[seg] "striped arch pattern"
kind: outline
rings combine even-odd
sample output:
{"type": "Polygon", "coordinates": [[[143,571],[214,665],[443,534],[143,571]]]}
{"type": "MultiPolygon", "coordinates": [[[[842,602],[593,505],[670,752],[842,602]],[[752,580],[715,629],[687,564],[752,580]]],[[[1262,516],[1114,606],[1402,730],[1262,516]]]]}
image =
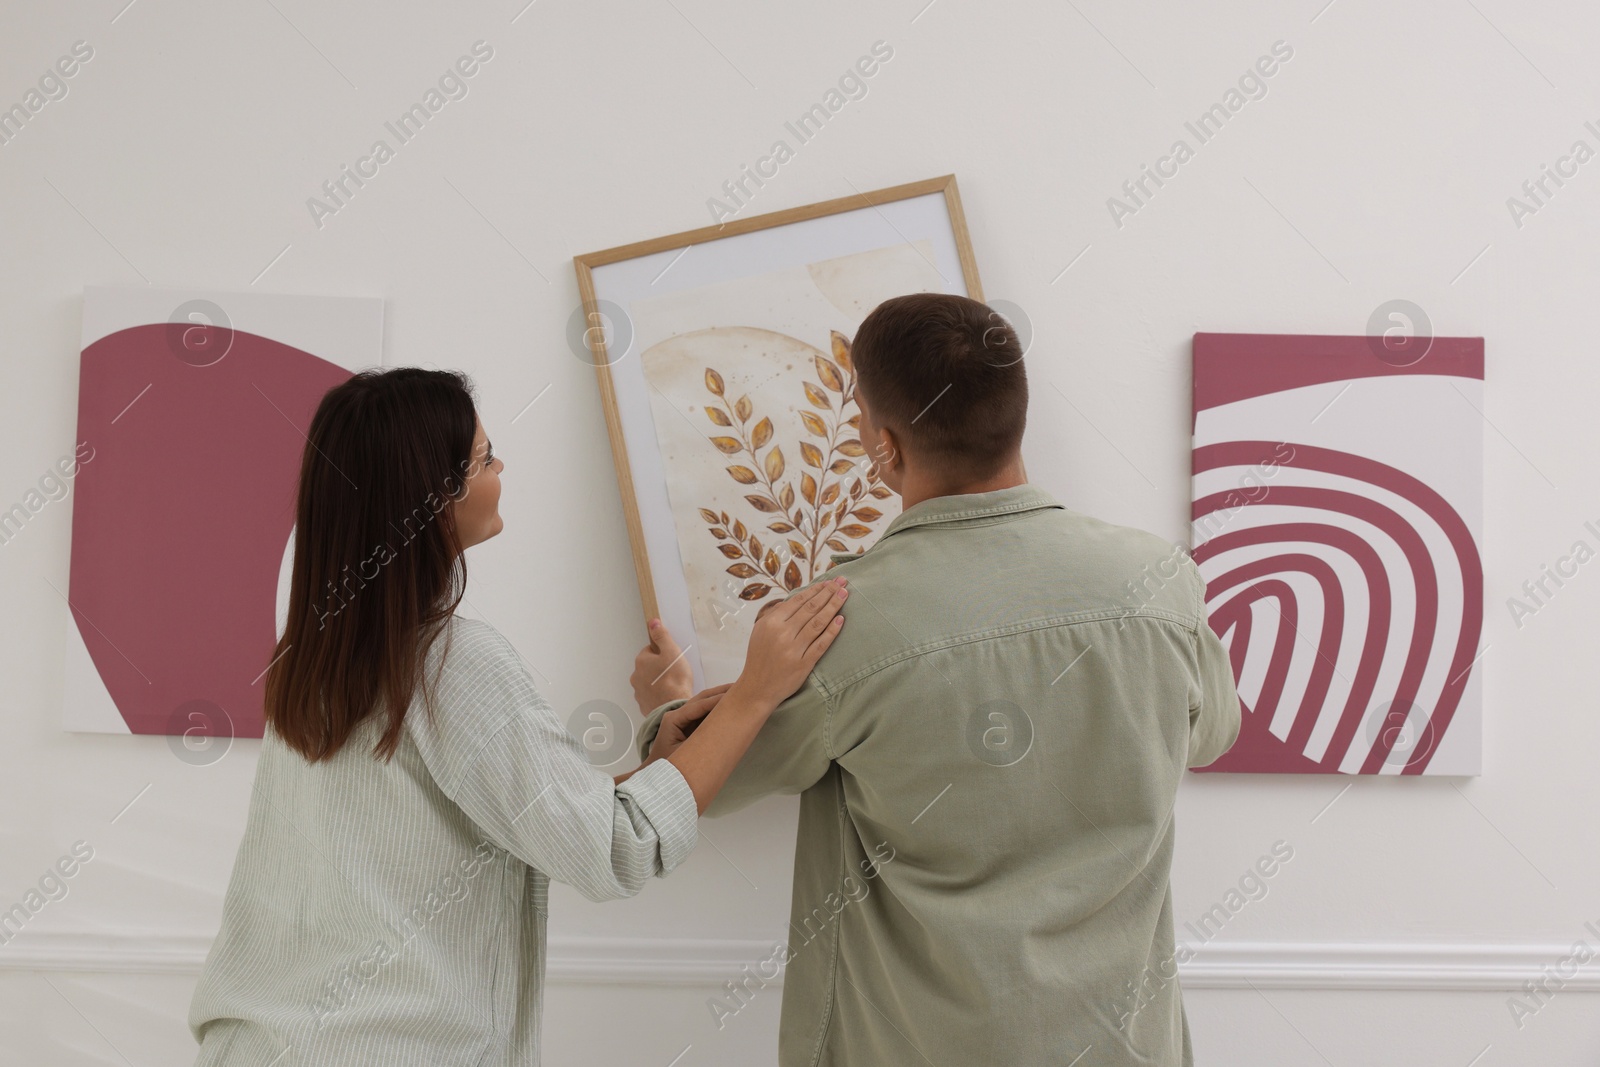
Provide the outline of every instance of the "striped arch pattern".
{"type": "Polygon", "coordinates": [[[1447,501],[1427,485],[1395,467],[1361,455],[1323,447],[1273,441],[1237,440],[1204,445],[1194,450],[1193,473],[1273,464],[1277,472],[1255,497],[1234,492],[1206,494],[1192,504],[1198,543],[1192,554],[1207,582],[1206,598],[1212,628],[1228,647],[1244,712],[1239,741],[1207,771],[1422,774],[1449,729],[1474,665],[1483,622],[1481,561],[1471,530],[1447,501]]]}

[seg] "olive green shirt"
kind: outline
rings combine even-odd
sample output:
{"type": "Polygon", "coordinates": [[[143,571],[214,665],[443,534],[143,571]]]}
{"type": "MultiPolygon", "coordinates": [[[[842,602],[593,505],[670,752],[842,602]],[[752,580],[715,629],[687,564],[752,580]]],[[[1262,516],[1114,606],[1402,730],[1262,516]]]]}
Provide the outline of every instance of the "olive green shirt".
{"type": "MultiPolygon", "coordinates": [[[[838,556],[831,574],[850,578],[844,630],[799,691],[778,707],[708,813],[725,814],[768,794],[801,794],[793,889],[779,1044],[781,1067],[977,1067],[1094,1067],[1192,1064],[1188,1029],[1176,976],[1171,891],[1175,798],[1185,768],[1213,762],[1237,737],[1241,712],[1227,653],[1206,622],[1203,581],[1188,554],[1151,534],[1072,511],[1027,484],[988,493],[933,498],[909,508],[860,556],[838,556]]],[[[671,702],[653,712],[640,738],[648,748],[671,702]]]]}

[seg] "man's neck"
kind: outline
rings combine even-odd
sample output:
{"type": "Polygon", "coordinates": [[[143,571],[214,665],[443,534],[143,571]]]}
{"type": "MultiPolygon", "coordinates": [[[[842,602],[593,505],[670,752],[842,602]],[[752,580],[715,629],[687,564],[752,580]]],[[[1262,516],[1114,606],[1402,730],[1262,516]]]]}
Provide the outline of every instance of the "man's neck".
{"type": "Polygon", "coordinates": [[[1025,484],[1028,480],[1019,454],[992,474],[978,481],[954,483],[913,468],[906,471],[900,492],[903,511],[920,502],[938,497],[992,492],[1025,484]]]}

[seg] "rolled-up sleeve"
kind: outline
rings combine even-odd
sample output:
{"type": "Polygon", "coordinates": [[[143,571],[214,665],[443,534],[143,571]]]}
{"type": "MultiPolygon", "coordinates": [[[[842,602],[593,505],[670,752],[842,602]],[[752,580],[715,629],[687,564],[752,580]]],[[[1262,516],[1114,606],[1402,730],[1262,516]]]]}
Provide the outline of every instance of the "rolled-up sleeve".
{"type": "Polygon", "coordinates": [[[616,789],[617,795],[629,804],[629,811],[644,814],[658,834],[661,874],[669,873],[685,859],[697,842],[698,808],[692,789],[674,764],[665,760],[660,760],[634,773],[616,789]]]}
{"type": "Polygon", "coordinates": [[[665,714],[681,707],[687,703],[687,699],[675,699],[659,706],[647,715],[639,731],[637,741],[640,761],[647,760],[657,737],[665,714]]]}
{"type": "MultiPolygon", "coordinates": [[[[826,748],[828,700],[813,676],[775,709],[704,813],[709,817],[718,817],[735,812],[766,796],[798,794],[817,782],[827,771],[831,761],[826,748]]],[[[679,699],[655,708],[646,719],[640,733],[640,757],[646,759],[660,729],[662,716],[687,702],[679,699]]]]}
{"type": "Polygon", "coordinates": [[[612,777],[587,763],[582,747],[546,707],[518,715],[487,740],[470,761],[451,798],[501,847],[558,882],[568,883],[590,900],[618,899],[639,893],[649,878],[669,873],[689,854],[697,840],[697,807],[690,787],[670,761],[657,761],[616,786],[612,777]]]}

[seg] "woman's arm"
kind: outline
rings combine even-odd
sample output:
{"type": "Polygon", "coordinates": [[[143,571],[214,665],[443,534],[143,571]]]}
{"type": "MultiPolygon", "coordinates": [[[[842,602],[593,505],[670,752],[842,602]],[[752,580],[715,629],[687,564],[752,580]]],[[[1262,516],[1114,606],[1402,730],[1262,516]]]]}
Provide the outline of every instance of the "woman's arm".
{"type": "Polygon", "coordinates": [[[804,683],[812,668],[840,632],[844,619],[839,613],[847,595],[845,578],[823,581],[760,614],[753,629],[744,671],[736,682],[701,693],[680,708],[666,714],[646,765],[664,757],[673,763],[693,791],[699,813],[705,812],[776,707],[804,683]]]}
{"type": "Polygon", "coordinates": [[[536,689],[531,674],[506,640],[480,623],[453,638],[448,661],[437,686],[437,713],[408,723],[434,782],[487,840],[555,880],[573,886],[588,899],[595,901],[633,896],[653,877],[670,872],[690,854],[697,840],[695,796],[680,772],[664,762],[644,769],[620,786],[589,762],[589,754],[536,689]]]}
{"type": "Polygon", "coordinates": [[[464,624],[439,683],[439,715],[419,718],[412,734],[437,785],[491,841],[556,880],[573,886],[592,901],[631,896],[651,877],[670,872],[691,852],[697,836],[696,817],[716,794],[772,709],[801,684],[839,630],[843,588],[832,581],[821,583],[767,613],[756,623],[744,674],[724,691],[705,694],[674,712],[671,727],[663,726],[649,762],[621,785],[589,764],[586,752],[535,688],[530,672],[507,641],[486,624],[464,624]]]}

